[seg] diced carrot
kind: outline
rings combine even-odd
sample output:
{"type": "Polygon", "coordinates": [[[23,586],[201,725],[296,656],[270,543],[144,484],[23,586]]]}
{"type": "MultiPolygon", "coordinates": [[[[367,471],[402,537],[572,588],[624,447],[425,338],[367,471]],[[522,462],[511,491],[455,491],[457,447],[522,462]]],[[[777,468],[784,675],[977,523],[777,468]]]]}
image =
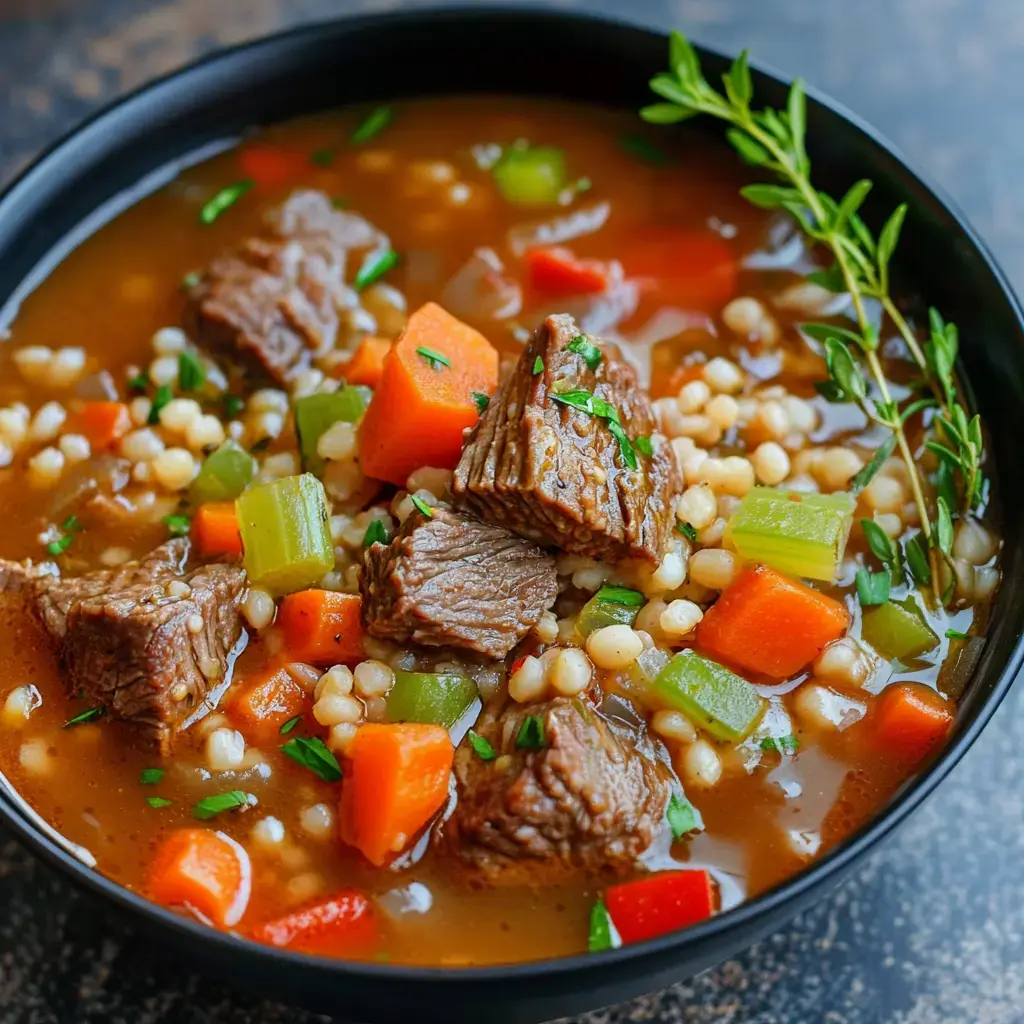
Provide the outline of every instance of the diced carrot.
{"type": "Polygon", "coordinates": [[[265,144],[255,144],[244,148],[239,152],[239,163],[245,177],[252,180],[258,187],[271,188],[281,187],[298,178],[309,168],[309,157],[306,153],[265,144]]]}
{"type": "Polygon", "coordinates": [[[464,430],[477,422],[479,415],[473,393],[491,394],[497,385],[498,355],[486,338],[433,303],[428,303],[412,314],[406,327],[385,358],[380,381],[359,428],[359,444],[362,469],[370,477],[403,486],[412,470],[425,466],[453,469],[461,455],[464,430]]]}
{"type": "Polygon", "coordinates": [[[227,707],[227,713],[242,729],[247,735],[266,737],[275,735],[283,724],[306,710],[310,702],[307,693],[283,666],[273,666],[243,683],[238,694],[227,707]]]}
{"type": "Polygon", "coordinates": [[[360,342],[349,361],[339,366],[340,374],[349,385],[361,385],[373,388],[378,386],[383,371],[384,361],[391,348],[391,342],[385,338],[367,336],[360,342]]]}
{"type": "Polygon", "coordinates": [[[699,922],[711,916],[715,910],[715,897],[712,879],[707,869],[687,869],[679,871],[657,873],[648,878],[609,887],[605,895],[605,905],[623,943],[630,943],[652,938],[699,922]]]}
{"type": "Polygon", "coordinates": [[[193,519],[191,532],[200,554],[204,556],[225,555],[241,555],[243,551],[241,538],[234,501],[208,502],[200,505],[193,519]]]}
{"type": "Polygon", "coordinates": [[[864,726],[873,728],[874,742],[895,759],[910,765],[915,765],[926,758],[945,742],[954,723],[954,712],[949,702],[934,690],[924,684],[908,682],[889,685],[879,695],[864,726]]]}
{"type": "Polygon", "coordinates": [[[256,941],[281,948],[288,948],[315,955],[339,956],[370,952],[376,945],[379,937],[377,924],[370,901],[358,890],[344,890],[277,919],[263,924],[253,929],[249,936],[256,941]]]}
{"type": "Polygon", "coordinates": [[[450,774],[453,761],[453,747],[447,730],[437,725],[414,723],[368,723],[360,726],[347,752],[349,761],[342,787],[340,818],[341,837],[346,843],[359,849],[370,862],[378,866],[403,849],[440,809],[447,798],[450,774]]]}
{"type": "Polygon", "coordinates": [[[631,239],[621,257],[627,277],[640,280],[643,291],[655,294],[666,303],[699,310],[717,311],[737,293],[737,259],[727,242],[715,233],[669,227],[654,227],[638,233],[631,239]]]}
{"type": "Polygon", "coordinates": [[[218,926],[233,927],[244,914],[250,896],[251,876],[249,858],[244,848],[221,832],[200,828],[184,828],[173,831],[159,848],[147,874],[146,893],[156,902],[169,907],[188,907],[218,926]]]}
{"type": "Polygon", "coordinates": [[[88,439],[93,452],[108,450],[131,429],[132,423],[127,404],[116,401],[89,401],[84,404],[77,417],[77,430],[88,439]]]}
{"type": "Polygon", "coordinates": [[[611,274],[608,265],[598,260],[577,259],[569,249],[562,247],[529,249],[525,257],[528,286],[535,293],[551,298],[558,298],[605,292],[610,282],[611,274]]]}
{"type": "Polygon", "coordinates": [[[827,644],[843,635],[852,620],[844,605],[763,565],[745,569],[707,612],[697,629],[697,644],[704,652],[733,664],[776,679],[791,677],[815,658],[827,644]]]}
{"type": "Polygon", "coordinates": [[[284,647],[289,659],[317,664],[330,664],[357,660],[363,656],[363,633],[361,617],[361,600],[359,596],[318,589],[311,589],[287,595],[281,602],[276,622],[285,640],[284,647]]]}

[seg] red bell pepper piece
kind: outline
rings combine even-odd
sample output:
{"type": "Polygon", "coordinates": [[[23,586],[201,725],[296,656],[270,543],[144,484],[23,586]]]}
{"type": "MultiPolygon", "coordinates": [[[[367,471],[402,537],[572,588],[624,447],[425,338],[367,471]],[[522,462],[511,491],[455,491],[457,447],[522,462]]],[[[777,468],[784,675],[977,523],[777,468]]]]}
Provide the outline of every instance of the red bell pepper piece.
{"type": "Polygon", "coordinates": [[[604,262],[588,259],[577,259],[569,249],[562,247],[529,249],[525,257],[529,288],[535,293],[554,298],[600,293],[606,290],[612,278],[611,268],[604,262]]]}
{"type": "Polygon", "coordinates": [[[643,292],[656,295],[662,301],[687,308],[716,312],[737,293],[737,260],[729,244],[718,235],[711,232],[670,227],[653,227],[638,233],[627,245],[622,255],[622,262],[626,275],[631,279],[639,279],[643,292]]]}
{"type": "Polygon", "coordinates": [[[610,916],[623,943],[638,942],[695,924],[712,916],[715,910],[715,895],[710,873],[705,869],[687,869],[679,871],[658,873],[647,878],[610,887],[606,892],[605,901],[610,916]]]}
{"type": "Polygon", "coordinates": [[[252,930],[250,937],[256,941],[281,948],[288,948],[316,955],[335,956],[356,953],[364,953],[372,949],[378,941],[378,929],[370,901],[358,890],[344,890],[329,897],[274,920],[261,924],[252,930]]]}
{"type": "Polygon", "coordinates": [[[283,186],[302,175],[309,167],[309,157],[301,152],[264,144],[255,144],[242,149],[239,154],[239,162],[243,173],[259,187],[274,188],[283,186]]]}

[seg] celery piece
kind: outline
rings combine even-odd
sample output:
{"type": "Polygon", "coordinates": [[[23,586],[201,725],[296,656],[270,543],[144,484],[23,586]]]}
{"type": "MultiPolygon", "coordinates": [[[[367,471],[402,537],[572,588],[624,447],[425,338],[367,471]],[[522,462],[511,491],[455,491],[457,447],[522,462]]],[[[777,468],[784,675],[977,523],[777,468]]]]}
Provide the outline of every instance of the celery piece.
{"type": "Polygon", "coordinates": [[[278,596],[313,586],[335,566],[335,555],[330,532],[327,500],[322,483],[312,474],[306,473],[248,487],[236,500],[236,509],[243,546],[245,568],[251,582],[265,587],[278,596]]]}
{"type": "Polygon", "coordinates": [[[628,670],[630,682],[636,686],[638,692],[650,692],[656,679],[663,669],[669,664],[671,657],[667,652],[656,647],[643,650],[630,666],[628,670]]]}
{"type": "Polygon", "coordinates": [[[581,609],[576,622],[576,631],[579,637],[584,639],[597,629],[616,624],[632,625],[640,608],[611,601],[602,601],[595,595],[581,609]]]}
{"type": "Polygon", "coordinates": [[[223,501],[235,499],[251,482],[256,472],[256,463],[252,456],[233,439],[228,439],[206,458],[191,487],[190,496],[195,504],[212,501],[223,501]]]}
{"type": "Polygon", "coordinates": [[[361,420],[369,400],[368,389],[344,386],[332,393],[318,393],[294,400],[294,417],[303,469],[318,474],[323,471],[325,460],[318,454],[317,444],[321,436],[335,423],[342,421],[355,424],[361,420]]]}
{"type": "Polygon", "coordinates": [[[413,722],[438,724],[450,728],[458,721],[478,696],[477,684],[466,676],[454,674],[442,674],[396,671],[394,684],[387,697],[386,706],[388,720],[395,722],[413,722]]]}
{"type": "Polygon", "coordinates": [[[566,186],[567,178],[564,153],[561,149],[553,147],[512,147],[507,150],[492,172],[499,189],[506,200],[516,205],[525,206],[549,205],[557,203],[559,195],[566,186]]]}
{"type": "Polygon", "coordinates": [[[764,564],[795,576],[828,581],[833,580],[842,558],[852,521],[855,499],[847,493],[825,495],[796,493],[771,488],[755,487],[744,498],[730,519],[726,539],[744,559],[764,564]]]}
{"type": "Polygon", "coordinates": [[[768,704],[751,683],[718,664],[703,657],[691,649],[676,654],[655,680],[653,687],[655,694],[669,706],[682,712],[717,738],[735,742],[742,740],[752,732],[768,704]]]}
{"type": "Polygon", "coordinates": [[[884,657],[905,662],[915,658],[935,648],[939,643],[939,637],[928,625],[912,600],[900,602],[892,601],[864,611],[862,621],[862,639],[884,657]]]}

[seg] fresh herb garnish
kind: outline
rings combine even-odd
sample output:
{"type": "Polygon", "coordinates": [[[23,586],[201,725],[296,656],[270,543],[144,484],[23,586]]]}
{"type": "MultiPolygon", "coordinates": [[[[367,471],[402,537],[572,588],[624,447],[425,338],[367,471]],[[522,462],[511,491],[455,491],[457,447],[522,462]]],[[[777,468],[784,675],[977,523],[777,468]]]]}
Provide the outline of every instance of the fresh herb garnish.
{"type": "Polygon", "coordinates": [[[169,384],[159,385],[154,395],[149,415],[147,419],[148,425],[159,425],[159,412],[173,399],[173,393],[169,384]]]}
{"type": "Polygon", "coordinates": [[[57,557],[63,554],[71,544],[73,540],[73,535],[69,533],[62,535],[57,539],[48,543],[46,547],[47,552],[52,556],[57,557]]]}
{"type": "Polygon", "coordinates": [[[489,405],[490,396],[479,392],[472,392],[472,397],[480,415],[482,415],[489,405]]]}
{"type": "Polygon", "coordinates": [[[370,523],[365,532],[363,540],[363,547],[367,548],[376,543],[386,544],[390,543],[391,537],[383,521],[376,519],[370,523]]]}
{"type": "Polygon", "coordinates": [[[310,161],[314,166],[325,167],[330,166],[335,156],[334,150],[330,149],[321,149],[312,153],[310,157],[310,161]]]}
{"type": "Polygon", "coordinates": [[[694,527],[687,522],[677,522],[676,526],[676,530],[690,541],[696,543],[698,538],[698,533],[694,527]]]}
{"type": "Polygon", "coordinates": [[[393,119],[394,111],[392,107],[383,106],[375,108],[355,130],[350,137],[351,144],[357,145],[367,142],[386,128],[393,119]]]}
{"type": "Polygon", "coordinates": [[[629,469],[634,470],[638,469],[638,461],[632,444],[625,432],[618,419],[608,419],[608,430],[619,443],[620,454],[625,464],[629,469]]]}
{"type": "Polygon", "coordinates": [[[699,827],[697,815],[692,805],[686,800],[674,793],[670,799],[666,812],[666,819],[672,832],[673,838],[677,840],[683,836],[693,831],[699,827]]]}
{"type": "Polygon", "coordinates": [[[952,628],[950,628],[945,631],[945,638],[953,640],[964,640],[968,639],[968,634],[952,628]]]}
{"type": "Polygon", "coordinates": [[[890,592],[891,580],[889,571],[872,572],[862,567],[857,570],[856,577],[856,588],[861,605],[865,607],[881,605],[888,601],[890,592]]]}
{"type": "Polygon", "coordinates": [[[479,758],[486,762],[492,761],[497,757],[496,752],[492,744],[486,739],[471,729],[467,735],[470,745],[479,758]]]}
{"type": "Polygon", "coordinates": [[[254,186],[254,182],[250,180],[243,180],[224,188],[214,195],[201,209],[199,215],[200,222],[205,225],[210,225],[225,211],[234,204],[254,186]]]}
{"type": "Polygon", "coordinates": [[[544,362],[541,356],[537,355],[533,364],[532,373],[536,376],[544,372],[544,362]]]}
{"type": "Polygon", "coordinates": [[[62,727],[65,728],[92,721],[102,716],[105,709],[102,707],[95,707],[82,712],[66,721],[62,727]]]}
{"type": "Polygon", "coordinates": [[[433,370],[439,371],[446,367],[450,368],[452,364],[449,358],[433,349],[423,346],[418,346],[415,350],[417,354],[427,362],[433,370]]]}
{"type": "Polygon", "coordinates": [[[902,582],[904,577],[903,567],[897,546],[874,520],[863,518],[860,523],[871,553],[886,567],[890,574],[892,583],[898,584],[902,582]]]}
{"type": "Polygon", "coordinates": [[[918,534],[904,542],[904,549],[907,565],[914,580],[924,587],[932,583],[932,574],[927,552],[926,542],[922,540],[922,535],[918,534]]]}
{"type": "Polygon", "coordinates": [[[361,291],[368,287],[397,265],[399,261],[399,255],[395,250],[389,249],[385,251],[368,254],[356,276],[354,283],[355,291],[361,291]]]}
{"type": "Polygon", "coordinates": [[[608,910],[603,900],[599,898],[591,909],[588,944],[589,952],[598,952],[614,948],[618,946],[617,937],[608,910]]]}
{"type": "Polygon", "coordinates": [[[192,271],[183,276],[180,287],[184,291],[189,291],[198,285],[202,279],[201,273],[197,271],[192,271]]]}
{"type": "Polygon", "coordinates": [[[623,149],[627,152],[645,162],[655,165],[661,165],[668,162],[668,157],[663,151],[642,137],[633,135],[621,137],[620,142],[623,149]]]}
{"type": "Polygon", "coordinates": [[[187,536],[190,530],[191,523],[190,516],[183,514],[171,514],[164,517],[162,521],[167,527],[171,535],[178,537],[187,536]]]}
{"type": "Polygon", "coordinates": [[[193,352],[183,351],[179,354],[178,365],[178,377],[180,390],[187,392],[195,391],[202,387],[206,380],[206,369],[193,352]]]}
{"type": "Polygon", "coordinates": [[[584,176],[577,179],[572,187],[577,195],[590,191],[592,187],[592,181],[588,177],[584,176]]]}
{"type": "Polygon", "coordinates": [[[578,335],[566,346],[568,350],[580,355],[591,371],[596,371],[602,360],[602,353],[599,347],[595,345],[584,335],[578,335]]]}
{"type": "Polygon", "coordinates": [[[625,587],[607,584],[603,584],[597,592],[594,598],[600,603],[613,603],[628,607],[640,607],[646,603],[646,598],[642,593],[625,587]]]}
{"type": "Polygon", "coordinates": [[[282,724],[279,730],[279,735],[288,735],[302,720],[302,715],[298,714],[288,720],[282,724]]]}
{"type": "Polygon", "coordinates": [[[342,778],[342,771],[334,755],[319,738],[295,737],[280,747],[281,751],[297,763],[310,770],[326,782],[336,782],[342,778]]]}
{"type": "Polygon", "coordinates": [[[81,532],[84,528],[77,515],[71,514],[62,522],[61,527],[65,532],[76,533],[81,532]]]}
{"type": "Polygon", "coordinates": [[[419,512],[428,517],[432,517],[434,513],[431,506],[416,494],[411,494],[410,499],[413,505],[419,512]]]}
{"type": "Polygon", "coordinates": [[[238,396],[230,394],[226,394],[223,398],[225,413],[229,418],[233,418],[240,414],[245,408],[245,403],[244,399],[238,396]]]}
{"type": "Polygon", "coordinates": [[[635,470],[638,464],[632,445],[621,425],[618,412],[610,403],[584,389],[573,389],[559,393],[553,387],[548,393],[553,401],[570,406],[590,415],[607,420],[609,431],[618,442],[623,461],[628,468],[635,470]]]}
{"type": "Polygon", "coordinates": [[[654,453],[654,448],[651,436],[647,435],[634,438],[633,445],[635,449],[648,458],[653,457],[654,453]]]}
{"type": "Polygon", "coordinates": [[[127,382],[127,386],[130,391],[137,392],[141,392],[146,390],[151,382],[147,371],[141,371],[140,373],[130,378],[127,382]]]}
{"type": "Polygon", "coordinates": [[[226,811],[242,807],[248,804],[248,795],[241,791],[229,791],[224,793],[203,798],[193,805],[192,810],[193,817],[199,820],[208,820],[226,811]]]}
{"type": "Polygon", "coordinates": [[[764,737],[760,742],[760,746],[763,751],[775,751],[783,755],[791,755],[796,753],[799,748],[799,741],[793,734],[780,737],[764,737]]]}
{"type": "Polygon", "coordinates": [[[543,749],[546,742],[544,720],[542,716],[536,715],[530,715],[525,717],[516,736],[515,745],[517,749],[536,750],[543,749]]]}
{"type": "Polygon", "coordinates": [[[139,780],[140,784],[145,785],[156,785],[160,783],[164,777],[166,773],[164,769],[156,768],[147,768],[142,770],[139,780]]]}
{"type": "Polygon", "coordinates": [[[152,808],[159,809],[173,805],[173,801],[167,798],[159,796],[147,796],[145,799],[147,804],[152,808]]]}
{"type": "Polygon", "coordinates": [[[345,197],[334,197],[331,201],[333,208],[345,209],[349,208],[351,204],[350,200],[345,197]]]}

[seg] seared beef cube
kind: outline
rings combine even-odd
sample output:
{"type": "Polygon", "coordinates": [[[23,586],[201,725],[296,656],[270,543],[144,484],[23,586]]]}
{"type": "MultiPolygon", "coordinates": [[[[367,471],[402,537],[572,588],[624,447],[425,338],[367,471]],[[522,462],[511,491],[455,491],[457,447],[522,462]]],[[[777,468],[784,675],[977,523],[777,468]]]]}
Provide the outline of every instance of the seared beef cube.
{"type": "Polygon", "coordinates": [[[556,700],[525,706],[510,701],[485,711],[474,730],[491,744],[499,757],[484,761],[466,739],[456,751],[454,769],[458,786],[458,801],[450,821],[445,823],[442,840],[492,881],[508,884],[558,882],[581,870],[591,876],[625,874],[651,844],[663,824],[673,785],[672,771],[649,750],[637,749],[641,738],[633,733],[620,739],[593,705],[581,698],[556,700]],[[533,718],[519,739],[527,718],[533,718]]]}
{"type": "Polygon", "coordinates": [[[335,209],[327,195],[314,191],[299,191],[266,216],[268,236],[246,240],[237,253],[215,261],[190,291],[185,324],[198,345],[234,360],[257,380],[268,378],[278,383],[286,382],[334,347],[339,326],[339,311],[356,305],[356,294],[343,282],[348,251],[370,249],[384,240],[360,215],[335,209]]]}
{"type": "Polygon", "coordinates": [[[187,571],[188,540],[178,538],[161,546],[140,562],[68,579],[35,571],[26,592],[47,633],[55,640],[69,688],[91,706],[103,706],[115,717],[139,723],[154,737],[163,753],[168,753],[175,732],[209,700],[214,707],[219,683],[227,681],[231,655],[243,632],[239,604],[247,581],[242,567],[218,562],[187,571]]]}
{"type": "Polygon", "coordinates": [[[374,636],[403,643],[460,647],[500,660],[524,637],[556,599],[557,585],[553,558],[532,543],[469,516],[438,507],[429,518],[418,512],[411,512],[390,544],[375,543],[367,550],[360,580],[367,631],[374,636]]]}
{"type": "Polygon", "coordinates": [[[674,501],[681,488],[681,477],[671,445],[658,433],[650,400],[640,387],[635,373],[612,345],[585,337],[585,342],[596,347],[602,357],[595,371],[584,355],[567,348],[580,334],[570,315],[549,316],[537,330],[512,373],[492,399],[469,438],[454,475],[456,502],[483,518],[543,544],[612,563],[634,556],[658,564],[669,542],[674,524],[674,501]],[[652,457],[635,450],[637,469],[630,469],[608,411],[613,409],[629,442],[645,436],[653,441],[652,457]],[[590,395],[596,400],[595,415],[566,402],[586,403],[590,395]]]}

